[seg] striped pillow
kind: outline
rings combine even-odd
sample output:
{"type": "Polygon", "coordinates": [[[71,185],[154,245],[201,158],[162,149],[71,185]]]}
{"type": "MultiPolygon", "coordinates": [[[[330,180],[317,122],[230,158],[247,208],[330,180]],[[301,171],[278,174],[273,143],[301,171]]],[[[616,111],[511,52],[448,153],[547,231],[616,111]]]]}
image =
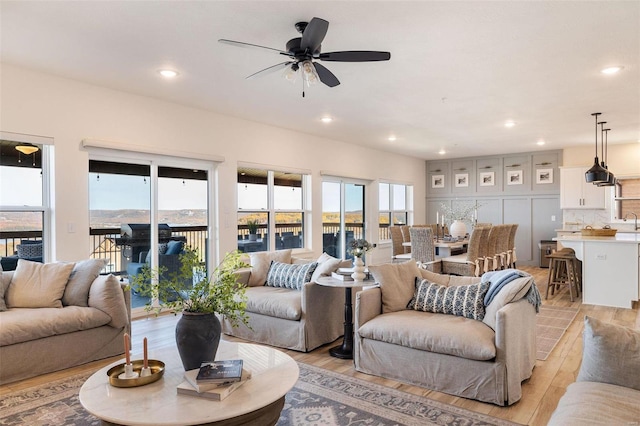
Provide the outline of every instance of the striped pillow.
{"type": "Polygon", "coordinates": [[[489,282],[483,282],[470,285],[454,286],[444,286],[416,277],[415,282],[415,291],[413,297],[406,308],[427,312],[449,314],[479,320],[483,320],[485,313],[485,307],[483,301],[490,284],[489,282]]]}
{"type": "Polygon", "coordinates": [[[266,286],[285,288],[300,290],[304,284],[311,281],[311,277],[316,268],[319,263],[315,262],[304,264],[292,264],[282,263],[272,260],[267,276],[266,286]]]}

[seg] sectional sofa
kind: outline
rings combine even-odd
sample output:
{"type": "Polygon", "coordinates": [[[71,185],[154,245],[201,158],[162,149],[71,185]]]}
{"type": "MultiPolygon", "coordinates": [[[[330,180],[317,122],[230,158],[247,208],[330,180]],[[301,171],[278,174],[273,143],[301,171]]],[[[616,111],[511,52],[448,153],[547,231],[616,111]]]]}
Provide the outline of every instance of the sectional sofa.
{"type": "Polygon", "coordinates": [[[67,368],[124,353],[123,334],[130,331],[131,316],[130,311],[130,292],[114,275],[98,275],[105,262],[100,259],[92,259],[76,263],[55,263],[43,264],[19,259],[16,271],[3,271],[0,283],[0,384],[7,383],[67,368]]]}

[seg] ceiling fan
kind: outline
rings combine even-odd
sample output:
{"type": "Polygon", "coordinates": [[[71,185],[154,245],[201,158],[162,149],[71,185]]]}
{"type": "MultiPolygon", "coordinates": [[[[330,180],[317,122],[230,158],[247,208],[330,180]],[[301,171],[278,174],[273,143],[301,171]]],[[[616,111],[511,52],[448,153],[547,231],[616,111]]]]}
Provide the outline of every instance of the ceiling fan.
{"type": "Polygon", "coordinates": [[[220,39],[219,42],[239,47],[266,49],[274,51],[289,58],[287,61],[268,67],[246,77],[248,79],[266,75],[279,70],[285,70],[285,79],[295,81],[298,70],[302,70],[303,79],[309,86],[319,81],[330,87],[335,87],[341,83],[338,79],[329,69],[313,60],[341,62],[356,62],[385,61],[390,59],[390,53],[379,51],[344,51],[321,53],[321,44],[327,33],[329,22],[320,18],[315,17],[309,22],[299,22],[294,25],[296,29],[302,36],[289,40],[286,44],[285,50],[266,47],[254,44],[224,39],[220,39]]]}

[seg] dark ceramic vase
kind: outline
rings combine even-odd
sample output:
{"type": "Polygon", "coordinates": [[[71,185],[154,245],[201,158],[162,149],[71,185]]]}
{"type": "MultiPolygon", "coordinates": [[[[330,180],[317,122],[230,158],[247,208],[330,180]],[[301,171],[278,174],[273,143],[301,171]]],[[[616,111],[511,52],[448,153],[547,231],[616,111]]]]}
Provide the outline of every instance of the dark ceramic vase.
{"type": "Polygon", "coordinates": [[[215,314],[183,312],[181,317],[177,324],[175,333],[177,346],[185,371],[199,368],[202,362],[214,360],[219,345],[221,334],[221,324],[215,314]]]}

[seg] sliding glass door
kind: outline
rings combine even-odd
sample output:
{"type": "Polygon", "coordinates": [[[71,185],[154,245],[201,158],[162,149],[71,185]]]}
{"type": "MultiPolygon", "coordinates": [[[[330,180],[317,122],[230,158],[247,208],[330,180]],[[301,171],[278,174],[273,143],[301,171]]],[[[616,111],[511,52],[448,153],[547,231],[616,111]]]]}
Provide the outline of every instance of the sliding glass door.
{"type": "Polygon", "coordinates": [[[348,252],[349,243],[354,239],[364,238],[365,232],[365,188],[363,184],[351,182],[325,180],[323,184],[323,251],[338,258],[354,258],[348,252]]]}

